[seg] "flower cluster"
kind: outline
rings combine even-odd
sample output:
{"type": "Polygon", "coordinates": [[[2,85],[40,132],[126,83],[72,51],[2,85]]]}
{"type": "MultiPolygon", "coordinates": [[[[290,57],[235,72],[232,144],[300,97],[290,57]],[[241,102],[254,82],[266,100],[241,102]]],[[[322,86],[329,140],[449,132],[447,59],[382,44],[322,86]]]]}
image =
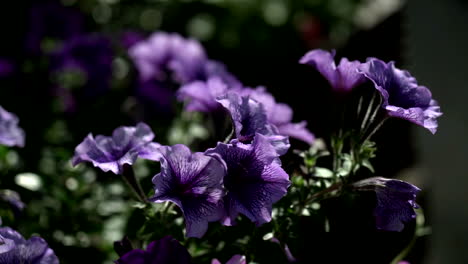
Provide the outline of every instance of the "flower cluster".
{"type": "Polygon", "coordinates": [[[225,66],[219,62],[215,61],[209,59],[200,43],[192,39],[185,39],[178,34],[161,32],[156,32],[145,40],[136,43],[130,46],[128,52],[130,57],[133,61],[139,73],[139,82],[137,94],[159,107],[168,108],[168,104],[172,99],[178,86],[198,81],[206,81],[212,77],[218,77],[231,86],[238,86],[238,81],[233,75],[226,71],[225,66]]]}

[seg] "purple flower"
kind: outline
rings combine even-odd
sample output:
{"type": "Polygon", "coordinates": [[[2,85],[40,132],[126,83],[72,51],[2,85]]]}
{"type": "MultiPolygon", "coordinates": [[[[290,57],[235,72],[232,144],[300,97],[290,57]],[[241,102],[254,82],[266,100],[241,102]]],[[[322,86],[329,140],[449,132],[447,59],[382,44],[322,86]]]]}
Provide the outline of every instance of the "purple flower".
{"type": "Polygon", "coordinates": [[[239,92],[243,95],[247,95],[251,98],[263,104],[267,117],[268,122],[276,126],[279,134],[292,137],[303,141],[309,144],[312,144],[315,138],[313,134],[306,128],[308,122],[304,121],[297,123],[292,123],[293,111],[289,105],[282,103],[277,103],[274,97],[269,93],[268,93],[264,87],[259,87],[255,89],[246,88],[239,92]]]}
{"type": "Polygon", "coordinates": [[[155,196],[149,199],[153,202],[160,202],[170,201],[176,204],[182,211],[184,215],[186,223],[187,236],[192,237],[202,237],[208,228],[208,222],[219,221],[223,215],[222,199],[224,194],[222,187],[223,178],[226,172],[224,164],[217,159],[213,158],[202,153],[192,153],[187,146],[178,144],[171,147],[167,146],[163,146],[159,148],[160,156],[156,157],[161,163],[161,172],[155,176],[152,181],[155,187],[155,196]]]}
{"type": "Polygon", "coordinates": [[[375,177],[359,181],[353,184],[353,187],[358,190],[365,191],[375,191],[377,199],[377,204],[374,213],[377,228],[388,231],[402,231],[405,223],[415,219],[416,215],[414,209],[418,208],[415,200],[417,194],[420,190],[419,188],[409,183],[400,180],[381,178],[383,177],[375,177]]]}
{"type": "Polygon", "coordinates": [[[312,66],[321,73],[323,77],[325,77],[336,92],[345,93],[350,92],[352,89],[365,81],[365,78],[357,70],[361,63],[358,61],[350,61],[346,58],[342,58],[338,66],[337,67],[334,61],[335,51],[330,52],[319,49],[318,49],[307,52],[300,60],[300,64],[307,64],[312,66]]]}
{"type": "Polygon", "coordinates": [[[268,122],[267,114],[265,111],[265,107],[259,102],[247,96],[242,96],[236,92],[231,92],[218,98],[217,100],[229,113],[232,119],[236,138],[241,142],[246,143],[250,143],[257,133],[267,136],[267,137],[271,144],[275,146],[276,151],[281,155],[286,153],[290,146],[288,137],[281,135],[276,127],[268,122]]]}
{"type": "Polygon", "coordinates": [[[240,212],[258,225],[271,221],[272,204],[277,201],[285,195],[290,184],[289,177],[287,173],[281,168],[281,163],[275,149],[270,143],[267,137],[257,133],[252,143],[247,145],[234,140],[229,144],[218,143],[216,148],[207,150],[205,154],[217,157],[221,157],[225,163],[227,168],[227,173],[224,179],[224,187],[228,191],[224,199],[225,217],[222,224],[228,225],[232,225],[240,212]]]}
{"type": "Polygon", "coordinates": [[[216,98],[225,94],[228,90],[228,86],[218,77],[212,77],[205,82],[201,81],[197,81],[189,83],[181,87],[178,92],[178,99],[187,102],[185,106],[186,111],[213,112],[223,107],[216,101],[216,98]]]}
{"type": "Polygon", "coordinates": [[[27,240],[24,239],[23,236],[14,230],[8,227],[0,228],[0,263],[5,264],[25,263],[32,264],[58,264],[59,262],[57,257],[52,249],[50,249],[46,241],[39,237],[34,236],[27,240]]]}
{"type": "Polygon", "coordinates": [[[169,78],[173,78],[180,83],[184,83],[198,79],[197,77],[202,71],[207,58],[204,50],[200,43],[192,39],[185,39],[177,34],[171,34],[163,32],[156,32],[149,37],[146,41],[142,41],[132,46],[129,51],[129,54],[139,71],[141,81],[147,81],[154,78],[159,81],[164,81],[169,78]],[[174,76],[168,76],[167,73],[172,73],[174,76]]]}
{"type": "Polygon", "coordinates": [[[418,85],[416,79],[411,76],[409,72],[395,68],[393,61],[387,64],[379,59],[371,58],[365,63],[359,69],[364,75],[374,83],[375,87],[381,95],[383,99],[382,107],[384,108],[389,116],[405,119],[427,129],[434,134],[438,126],[436,119],[442,115],[438,103],[432,99],[432,95],[429,89],[424,86],[418,85]]]}
{"type": "MultiPolygon", "coordinates": [[[[226,262],[226,264],[247,264],[246,257],[241,255],[234,255],[233,257],[226,262]]],[[[221,264],[221,262],[217,259],[213,259],[211,263],[212,264],[221,264]]]]}
{"type": "Polygon", "coordinates": [[[163,109],[168,109],[175,92],[181,85],[196,81],[206,81],[211,77],[217,76],[224,82],[230,86],[239,86],[240,84],[235,77],[228,72],[223,64],[209,59],[200,43],[192,39],[186,39],[175,33],[155,32],[146,40],[140,41],[129,48],[129,55],[139,72],[139,85],[136,92],[144,99],[163,109]]]}
{"type": "Polygon", "coordinates": [[[43,51],[43,45],[45,40],[66,40],[74,36],[82,33],[84,28],[84,20],[81,14],[76,10],[72,8],[63,6],[56,3],[41,3],[33,6],[30,11],[29,20],[28,34],[26,38],[26,48],[30,53],[37,54],[43,51]]]}
{"type": "Polygon", "coordinates": [[[18,126],[19,119],[16,115],[7,111],[2,107],[0,105],[0,144],[8,146],[13,146],[24,147],[25,139],[25,134],[23,130],[18,126]]]}
{"type": "Polygon", "coordinates": [[[187,250],[176,240],[170,236],[166,236],[159,240],[154,241],[149,244],[145,250],[138,249],[134,249],[130,251],[125,254],[114,263],[119,264],[187,264],[191,263],[191,257],[187,250]]]}
{"type": "Polygon", "coordinates": [[[106,172],[111,171],[116,174],[121,174],[123,171],[123,165],[126,164],[132,165],[138,157],[151,160],[156,160],[156,151],[160,144],[152,142],[154,135],[149,126],[143,123],[138,123],[136,127],[129,127],[121,126],[114,130],[111,137],[99,135],[95,138],[90,134],[76,147],[74,156],[71,163],[75,166],[79,163],[86,161],[92,162],[94,166],[99,168],[106,172]]]}

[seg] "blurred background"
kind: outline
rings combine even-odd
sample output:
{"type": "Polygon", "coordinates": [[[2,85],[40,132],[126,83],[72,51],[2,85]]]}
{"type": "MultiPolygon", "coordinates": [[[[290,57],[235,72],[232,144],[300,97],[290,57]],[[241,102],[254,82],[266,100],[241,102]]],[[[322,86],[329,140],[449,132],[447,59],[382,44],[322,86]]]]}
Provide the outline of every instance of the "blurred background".
{"type": "MultiPolygon", "coordinates": [[[[468,263],[468,211],[465,187],[468,182],[468,172],[465,167],[468,155],[468,117],[464,99],[468,97],[468,68],[464,65],[468,55],[468,3],[462,0],[303,0],[198,0],[78,0],[36,1],[10,1],[0,4],[0,28],[2,35],[0,46],[0,105],[19,116],[21,127],[27,132],[26,147],[22,149],[0,148],[1,188],[9,188],[19,192],[27,206],[20,220],[5,223],[19,228],[26,235],[38,233],[45,237],[63,263],[79,263],[81,252],[94,257],[96,263],[104,263],[116,255],[112,251],[112,241],[120,239],[124,233],[131,232],[132,210],[125,202],[130,195],[121,183],[110,175],[85,167],[71,168],[69,161],[75,146],[91,131],[95,134],[109,134],[115,127],[142,121],[150,122],[155,131],[157,141],[168,144],[190,141],[181,134],[187,120],[177,119],[173,109],[152,108],[138,94],[137,71],[127,52],[130,47],[156,31],[174,32],[200,40],[210,58],[223,62],[229,71],[247,86],[265,85],[278,101],[290,104],[295,112],[295,119],[308,121],[310,130],[320,137],[326,137],[335,126],[333,115],[334,100],[326,81],[312,69],[298,64],[299,57],[312,48],[337,49],[337,56],[364,61],[368,57],[377,57],[386,61],[394,60],[399,68],[407,69],[424,85],[430,88],[444,113],[439,122],[439,132],[433,136],[425,130],[402,121],[391,120],[377,136],[379,148],[376,170],[379,175],[404,179],[421,187],[423,192],[419,199],[433,233],[419,239],[408,259],[412,263],[468,263]]],[[[151,165],[140,162],[136,166],[138,176],[148,181],[153,174],[151,165]]],[[[375,240],[385,246],[390,242],[375,240]]],[[[198,127],[189,127],[193,133],[198,127]]]]}

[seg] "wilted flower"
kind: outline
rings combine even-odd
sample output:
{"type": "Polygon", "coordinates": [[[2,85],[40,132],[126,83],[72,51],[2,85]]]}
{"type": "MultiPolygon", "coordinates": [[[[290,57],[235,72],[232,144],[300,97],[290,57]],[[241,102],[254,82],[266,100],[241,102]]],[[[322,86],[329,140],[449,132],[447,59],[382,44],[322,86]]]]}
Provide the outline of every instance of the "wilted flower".
{"type": "Polygon", "coordinates": [[[389,116],[405,119],[427,129],[435,134],[438,126],[436,118],[441,116],[440,108],[435,100],[432,99],[432,95],[429,89],[424,86],[418,85],[416,79],[410,75],[408,71],[398,69],[394,67],[394,62],[386,63],[378,59],[372,58],[358,68],[368,78],[374,83],[375,87],[381,95],[383,99],[382,107],[384,108],[389,116]]]}
{"type": "Polygon", "coordinates": [[[346,58],[342,58],[337,67],[334,61],[335,51],[330,52],[319,49],[318,49],[307,52],[300,60],[300,64],[307,64],[312,66],[321,73],[324,78],[326,78],[334,90],[341,93],[346,93],[352,90],[352,89],[365,81],[365,79],[363,75],[357,71],[358,67],[362,64],[358,61],[350,61],[346,58]]]}
{"type": "Polygon", "coordinates": [[[156,202],[161,202],[170,201],[176,204],[182,211],[184,215],[186,223],[187,236],[192,237],[201,237],[206,231],[208,227],[208,222],[217,221],[221,219],[223,215],[222,199],[224,195],[222,187],[223,178],[226,172],[224,164],[217,159],[213,158],[202,153],[193,153],[184,145],[178,145],[170,146],[163,146],[158,149],[160,154],[157,158],[161,163],[161,172],[152,178],[155,190],[155,195],[150,200],[156,202]]]}
{"type": "Polygon", "coordinates": [[[147,246],[146,250],[134,249],[128,252],[115,261],[116,264],[187,264],[191,263],[191,257],[187,250],[176,240],[170,236],[166,236],[161,239],[152,242],[147,246]]]}
{"type": "Polygon", "coordinates": [[[71,163],[75,166],[79,163],[87,161],[92,162],[94,166],[99,168],[106,172],[111,171],[116,174],[121,174],[123,171],[123,165],[127,164],[132,165],[138,157],[145,159],[156,160],[156,150],[160,145],[151,141],[154,139],[154,134],[149,126],[143,123],[138,123],[136,127],[131,127],[121,126],[114,130],[111,137],[99,135],[95,138],[90,134],[76,147],[74,156],[71,163]]]}
{"type": "Polygon", "coordinates": [[[226,215],[222,222],[226,225],[231,225],[235,220],[239,213],[243,214],[258,225],[271,221],[272,205],[286,194],[288,186],[290,185],[289,176],[281,167],[281,163],[275,150],[266,137],[257,133],[252,144],[244,144],[234,140],[229,144],[218,143],[216,148],[207,150],[205,154],[217,157],[221,157],[227,167],[227,173],[224,179],[224,186],[227,190],[227,194],[224,198],[224,206],[226,215]]]}
{"type": "Polygon", "coordinates": [[[259,87],[255,89],[246,88],[239,92],[243,95],[247,95],[251,98],[261,103],[265,110],[267,117],[268,122],[276,126],[279,134],[292,137],[303,141],[309,144],[312,144],[315,138],[313,134],[306,128],[307,122],[303,121],[298,123],[292,123],[293,111],[289,105],[282,103],[277,103],[274,97],[269,93],[268,93],[264,87],[259,87]]]}
{"type": "Polygon", "coordinates": [[[243,143],[250,143],[257,133],[264,135],[275,148],[277,152],[281,155],[286,153],[290,146],[288,137],[281,135],[276,127],[268,122],[267,114],[263,105],[259,102],[247,96],[242,96],[236,92],[231,92],[218,98],[217,101],[225,108],[226,108],[232,118],[236,139],[243,143]]]}
{"type": "Polygon", "coordinates": [[[185,111],[212,112],[217,110],[223,107],[216,101],[216,98],[223,95],[227,92],[229,87],[218,77],[211,77],[206,82],[200,81],[192,82],[181,87],[178,92],[178,99],[186,102],[185,111]]]}
{"type": "Polygon", "coordinates": [[[16,146],[23,147],[25,142],[25,134],[23,130],[18,126],[19,119],[16,115],[7,111],[2,107],[0,105],[0,144],[8,146],[16,146]]]}
{"type": "Polygon", "coordinates": [[[353,187],[358,190],[365,191],[375,191],[377,199],[377,204],[374,213],[377,228],[388,231],[402,231],[405,223],[415,219],[416,215],[414,209],[418,207],[415,200],[417,194],[420,190],[419,188],[409,183],[400,180],[381,178],[383,177],[375,177],[359,181],[353,184],[353,187]]]}
{"type": "MultiPolygon", "coordinates": [[[[246,257],[241,255],[234,255],[233,257],[226,262],[226,264],[247,264],[246,257]]],[[[221,264],[221,262],[217,259],[213,259],[211,263],[212,264],[221,264]]]]}
{"type": "Polygon", "coordinates": [[[58,264],[59,262],[57,257],[52,249],[50,249],[46,241],[39,237],[34,236],[27,240],[24,239],[23,236],[14,230],[8,227],[0,228],[0,263],[3,264],[24,263],[33,264],[58,264]]]}

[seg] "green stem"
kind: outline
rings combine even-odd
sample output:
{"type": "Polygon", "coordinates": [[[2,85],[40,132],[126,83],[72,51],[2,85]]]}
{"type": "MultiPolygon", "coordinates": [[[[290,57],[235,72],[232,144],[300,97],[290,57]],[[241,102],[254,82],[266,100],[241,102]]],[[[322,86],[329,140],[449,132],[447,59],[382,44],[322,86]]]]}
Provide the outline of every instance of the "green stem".
{"type": "Polygon", "coordinates": [[[315,200],[317,198],[325,194],[329,193],[338,189],[343,185],[341,182],[338,182],[325,189],[314,194],[304,201],[304,206],[315,200]]]}
{"type": "Polygon", "coordinates": [[[361,130],[365,130],[364,129],[367,125],[370,113],[371,113],[371,109],[372,110],[376,95],[376,92],[374,92],[371,99],[365,115],[363,120],[361,124],[361,130]]]}
{"type": "Polygon", "coordinates": [[[132,166],[125,164],[123,168],[122,178],[134,193],[137,198],[140,202],[145,203],[147,200],[146,196],[143,191],[140,185],[138,180],[136,179],[132,166]]]}
{"type": "Polygon", "coordinates": [[[412,239],[408,245],[392,260],[391,264],[397,264],[405,258],[409,253],[414,246],[416,242],[417,238],[416,231],[412,239]]]}
{"type": "Polygon", "coordinates": [[[388,118],[389,117],[384,117],[374,128],[361,142],[362,143],[366,142],[368,140],[378,131],[388,118]]]}

